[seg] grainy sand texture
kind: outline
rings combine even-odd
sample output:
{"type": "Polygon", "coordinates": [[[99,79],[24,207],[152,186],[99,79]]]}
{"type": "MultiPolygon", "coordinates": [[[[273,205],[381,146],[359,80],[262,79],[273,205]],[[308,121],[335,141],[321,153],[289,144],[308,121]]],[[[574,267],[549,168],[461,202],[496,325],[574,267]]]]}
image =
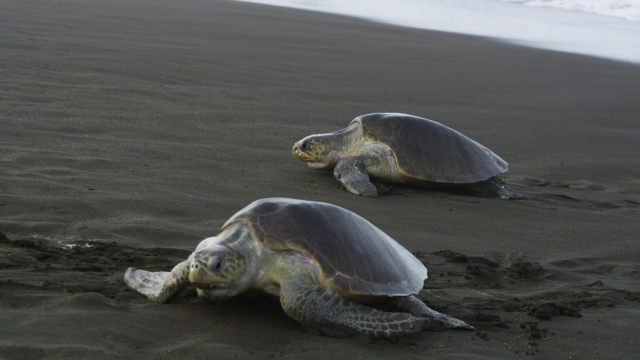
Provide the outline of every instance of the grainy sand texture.
{"type": "Polygon", "coordinates": [[[0,3],[0,326],[1,359],[88,358],[336,359],[455,358],[634,359],[640,351],[640,66],[503,44],[486,39],[388,26],[337,16],[216,0],[68,0],[5,0],[0,3]],[[128,266],[157,271],[166,270],[187,257],[201,239],[214,235],[226,219],[255,199],[277,196],[330,202],[360,214],[405,246],[429,267],[430,276],[418,297],[434,308],[476,325],[477,331],[422,332],[394,342],[353,338],[333,338],[309,333],[283,313],[277,301],[264,297],[242,297],[220,304],[203,303],[188,290],[171,304],[154,304],[126,287],[121,277],[128,266]],[[355,116],[373,112],[404,112],[440,121],[489,147],[511,164],[503,180],[527,199],[504,201],[430,189],[394,186],[388,194],[374,199],[351,195],[327,172],[313,170],[291,156],[291,145],[306,135],[343,129],[355,116]]]}

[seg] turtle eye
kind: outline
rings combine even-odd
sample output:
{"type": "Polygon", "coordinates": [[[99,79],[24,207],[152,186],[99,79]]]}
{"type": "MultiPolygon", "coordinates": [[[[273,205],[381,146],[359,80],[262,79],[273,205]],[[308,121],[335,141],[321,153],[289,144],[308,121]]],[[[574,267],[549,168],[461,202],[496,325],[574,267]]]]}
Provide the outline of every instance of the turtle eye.
{"type": "Polygon", "coordinates": [[[226,259],[222,256],[212,256],[207,263],[207,268],[208,266],[209,270],[215,273],[218,273],[224,269],[226,263],[226,259]]]}
{"type": "Polygon", "coordinates": [[[309,145],[310,145],[308,141],[307,142],[306,140],[302,142],[300,146],[300,150],[303,151],[303,152],[308,150],[309,149],[309,145]]]}

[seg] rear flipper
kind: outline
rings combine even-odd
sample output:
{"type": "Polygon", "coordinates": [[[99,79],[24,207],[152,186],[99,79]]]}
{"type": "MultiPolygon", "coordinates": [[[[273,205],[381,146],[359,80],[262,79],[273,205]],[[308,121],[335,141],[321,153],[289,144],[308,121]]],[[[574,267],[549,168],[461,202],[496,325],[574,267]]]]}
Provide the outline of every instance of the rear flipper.
{"type": "Polygon", "coordinates": [[[298,276],[289,279],[281,284],[281,291],[280,300],[282,307],[287,314],[304,325],[330,336],[348,336],[358,334],[364,334],[374,339],[391,338],[406,336],[421,330],[425,319],[415,317],[407,313],[401,313],[385,312],[354,303],[344,298],[333,290],[316,286],[302,276],[298,276]]]}
{"type": "Polygon", "coordinates": [[[424,330],[440,331],[454,328],[461,329],[474,330],[473,326],[469,325],[463,321],[458,319],[438,312],[430,308],[420,300],[414,296],[409,296],[405,297],[400,297],[396,298],[395,305],[403,311],[410,312],[413,316],[418,317],[425,318],[426,320],[423,326],[424,330]]]}
{"type": "Polygon", "coordinates": [[[161,303],[167,302],[172,297],[189,284],[188,276],[189,272],[189,261],[183,261],[174,267],[171,272],[151,272],[132,268],[128,268],[124,275],[124,281],[129,287],[146,296],[151,301],[161,303]]]}

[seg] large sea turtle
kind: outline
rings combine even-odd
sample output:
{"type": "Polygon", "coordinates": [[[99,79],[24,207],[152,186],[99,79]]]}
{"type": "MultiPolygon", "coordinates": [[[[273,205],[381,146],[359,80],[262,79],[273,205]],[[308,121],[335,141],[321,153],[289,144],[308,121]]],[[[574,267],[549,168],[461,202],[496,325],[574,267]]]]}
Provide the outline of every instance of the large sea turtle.
{"type": "Polygon", "coordinates": [[[335,178],[340,181],[347,190],[355,194],[367,196],[377,196],[382,187],[374,185],[370,178],[389,183],[404,183],[424,185],[454,185],[465,184],[469,188],[500,198],[521,198],[519,194],[507,189],[493,178],[507,171],[508,165],[503,159],[481,144],[450,128],[435,121],[401,113],[373,113],[356,117],[347,128],[330,133],[310,135],[295,143],[292,150],[293,156],[304,161],[314,169],[333,169],[335,178]]]}
{"type": "Polygon", "coordinates": [[[372,338],[389,338],[408,335],[423,329],[473,328],[463,321],[432,310],[415,296],[422,288],[428,272],[420,261],[393,239],[365,219],[350,211],[332,204],[283,198],[270,198],[256,201],[233,215],[222,227],[217,236],[203,240],[188,259],[178,264],[169,272],[152,272],[130,268],[125,272],[124,279],[127,285],[156,302],[165,302],[186,286],[194,286],[201,297],[212,300],[226,300],[249,289],[257,289],[278,297],[285,313],[309,328],[330,336],[343,336],[365,334],[372,338]]]}

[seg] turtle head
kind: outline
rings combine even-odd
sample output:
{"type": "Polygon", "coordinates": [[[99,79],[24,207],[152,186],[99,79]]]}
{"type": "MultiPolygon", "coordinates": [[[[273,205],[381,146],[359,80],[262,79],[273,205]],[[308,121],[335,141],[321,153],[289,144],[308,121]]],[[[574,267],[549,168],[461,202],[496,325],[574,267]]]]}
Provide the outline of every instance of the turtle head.
{"type": "Polygon", "coordinates": [[[341,147],[340,143],[333,133],[329,134],[310,135],[295,143],[292,149],[292,155],[297,158],[305,162],[307,162],[308,166],[317,169],[333,168],[339,160],[341,147]]]}
{"type": "Polygon", "coordinates": [[[301,160],[307,162],[308,166],[315,169],[331,169],[344,157],[356,155],[360,150],[364,141],[361,125],[357,122],[352,122],[348,127],[331,133],[310,135],[295,143],[292,149],[292,155],[301,160]]]}
{"type": "Polygon", "coordinates": [[[247,265],[245,259],[242,254],[226,246],[217,244],[194,252],[193,253],[189,271],[189,280],[194,286],[215,293],[218,289],[222,293],[237,293],[247,288],[241,283],[247,269],[247,265]]]}

